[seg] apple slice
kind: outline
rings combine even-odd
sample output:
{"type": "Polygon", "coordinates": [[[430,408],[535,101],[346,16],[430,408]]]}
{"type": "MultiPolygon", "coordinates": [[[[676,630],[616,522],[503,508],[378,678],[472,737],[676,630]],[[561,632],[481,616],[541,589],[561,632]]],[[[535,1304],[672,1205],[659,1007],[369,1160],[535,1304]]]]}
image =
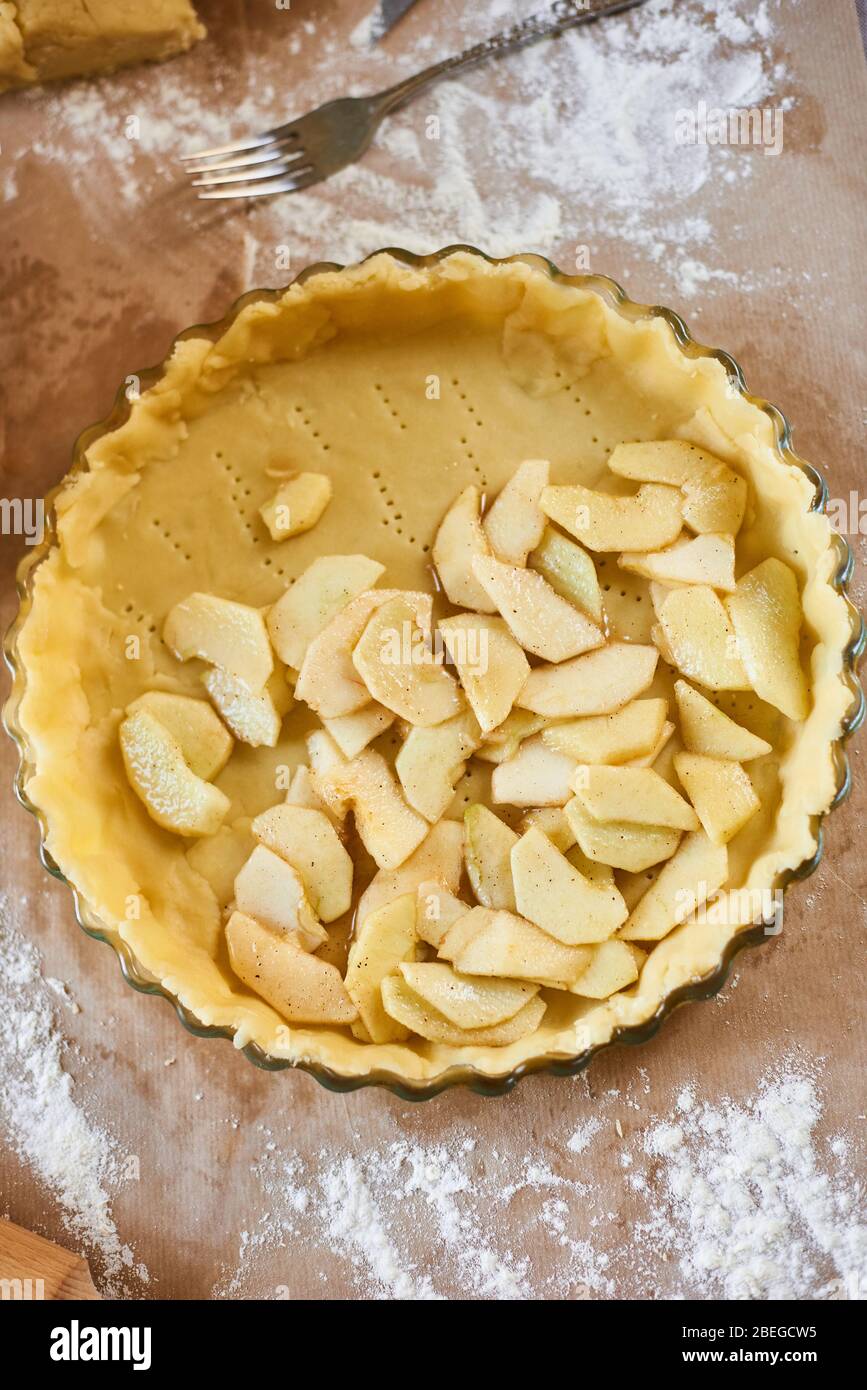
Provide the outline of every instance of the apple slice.
{"type": "Polygon", "coordinates": [[[649,589],[652,606],[657,619],[660,617],[662,607],[672,588],[668,586],[652,580],[649,585],[649,589]]]}
{"type": "Polygon", "coordinates": [[[616,882],[627,906],[631,914],[640,899],[659,875],[664,865],[660,864],[651,868],[635,873],[623,870],[615,871],[616,882]]]}
{"type": "Polygon", "coordinates": [[[405,803],[389,765],[380,754],[368,748],[352,760],[331,770],[327,776],[327,784],[334,794],[353,806],[356,829],[365,847],[380,868],[396,869],[412,854],[428,833],[428,823],[405,803]]]}
{"type": "Polygon", "coordinates": [[[619,709],[645,690],[652,683],[658,659],[658,652],[654,646],[614,642],[601,649],[557,665],[535,667],[517,698],[519,707],[553,718],[607,714],[619,709]]]}
{"type": "Polygon", "coordinates": [[[627,821],[598,822],[586,811],[576,796],[564,807],[564,812],[576,836],[578,844],[585,855],[592,860],[633,872],[640,872],[672,856],[677,848],[681,837],[680,832],[669,828],[643,825],[627,821]]]}
{"type": "Polygon", "coordinates": [[[538,829],[530,828],[512,849],[511,864],[518,913],[566,945],[587,945],[606,940],[626,920],[628,913],[620,893],[614,886],[600,887],[583,876],[538,829]]]}
{"type": "Polygon", "coordinates": [[[688,752],[740,762],[749,761],[772,751],[772,745],[738,724],[704,696],[682,680],[677,680],[674,688],[679,712],[681,735],[688,752]]]}
{"type": "Polygon", "coordinates": [[[737,535],[743,520],[747,503],[747,484],[745,480],[722,463],[699,476],[685,481],[683,485],[684,500],[683,509],[684,522],[693,531],[700,534],[719,532],[737,535]]]}
{"type": "Polygon", "coordinates": [[[773,705],[791,720],[800,721],[805,719],[809,710],[808,686],[800,663],[799,642],[802,614],[797,580],[792,570],[778,559],[771,556],[739,579],[735,592],[726,602],[750,685],[762,699],[773,705]]]}
{"type": "Polygon", "coordinates": [[[391,589],[365,591],[348,602],[309,644],[299,674],[295,690],[296,698],[305,702],[322,718],[334,718],[353,713],[370,703],[371,694],[353,662],[353,652],[375,611],[396,598],[412,606],[414,619],[423,630],[430,631],[433,599],[428,594],[391,589]]]}
{"type": "Polygon", "coordinates": [[[584,808],[595,820],[603,822],[618,821],[681,830],[698,830],[698,819],[692,808],[674,788],[652,769],[579,764],[573,775],[573,789],[584,808]]]}
{"type": "Polygon", "coordinates": [[[587,968],[592,958],[592,948],[564,944],[525,919],[507,911],[493,911],[479,906],[457,922],[447,933],[439,950],[440,956],[452,961],[456,969],[465,974],[527,980],[544,984],[572,983],[587,968]]]}
{"type": "Polygon", "coordinates": [[[667,700],[659,698],[632,701],[614,714],[589,717],[544,730],[541,737],[546,746],[580,762],[589,763],[621,764],[650,753],[658,742],[666,719],[667,700]]]}
{"type": "Polygon", "coordinates": [[[621,940],[659,941],[676,926],[686,920],[724,884],[728,876],[728,852],[726,848],[714,845],[702,831],[685,836],[676,854],[663,867],[654,881],[639,900],[618,935],[621,940]]]}
{"type": "Polygon", "coordinates": [[[357,1016],[357,1011],[346,990],[338,968],[299,948],[291,940],[240,911],[234,911],[226,925],[226,934],[231,968],[245,985],[264,999],[291,1024],[343,1025],[351,1023],[357,1016]]]}
{"type": "Polygon", "coordinates": [[[629,986],[637,980],[646,958],[645,953],[631,943],[623,940],[608,940],[601,944],[594,953],[593,960],[585,971],[571,987],[571,992],[592,999],[605,999],[629,986]]]}
{"type": "Polygon", "coordinates": [[[457,683],[427,644],[429,625],[426,632],[418,625],[411,602],[399,596],[382,605],[370,618],[352,653],[352,661],[371,696],[383,706],[414,725],[427,728],[441,723],[460,713],[464,705],[457,683]]]}
{"type": "Polygon", "coordinates": [[[433,728],[412,728],[396,757],[395,767],[408,804],[430,821],[435,823],[444,815],[454,797],[455,787],[465,769],[465,761],[479,744],[481,736],[475,718],[468,710],[464,713],[433,728]]]}
{"type": "Polygon", "coordinates": [[[540,543],[527,559],[530,567],[540,573],[557,594],[575,606],[597,625],[601,625],[603,617],[602,594],[592,556],[574,541],[564,536],[552,527],[547,527],[540,543]]]}
{"type": "Polygon", "coordinates": [[[323,720],[324,727],[347,759],[355,757],[380,735],[391,727],[396,717],[393,712],[373,702],[355,713],[331,719],[323,720]]]}
{"type": "Polygon", "coordinates": [[[674,761],[675,770],[695,808],[705,832],[715,845],[725,845],[758,810],[761,804],[748,775],[738,762],[684,752],[676,755],[674,761]]]}
{"type": "Polygon", "coordinates": [[[675,725],[667,719],[663,724],[656,742],[651,750],[645,755],[628,760],[625,766],[632,767],[652,767],[655,763],[675,732],[675,725]]]}
{"type": "Polygon", "coordinates": [[[349,910],[352,896],[353,863],[326,814],[322,811],[290,805],[284,802],[267,809],[253,820],[252,833],[258,841],[293,866],[304,882],[307,895],[320,919],[327,923],[335,920],[349,910]]]}
{"type": "Polygon", "coordinates": [[[636,481],[672,484],[684,490],[684,521],[695,532],[720,532],[736,535],[742,522],[746,507],[747,489],[746,481],[712,454],[687,441],[672,440],[622,444],[616,447],[608,461],[612,472],[636,481]]]}
{"type": "Polygon", "coordinates": [[[535,733],[547,727],[549,722],[546,718],[523,710],[513,710],[502,723],[489,732],[486,742],[477,750],[474,756],[478,759],[496,765],[507,761],[516,755],[521,744],[535,733]]]}
{"type": "Polygon", "coordinates": [[[456,786],[454,798],[443,818],[463,824],[464,816],[468,807],[479,802],[487,804],[490,800],[491,766],[473,758],[467,765],[466,771],[456,786]]]}
{"type": "Polygon", "coordinates": [[[523,742],[514,757],[494,767],[491,785],[493,803],[527,807],[563,806],[572,795],[571,781],[576,765],[575,759],[547,746],[538,735],[523,742]]]}
{"type": "Polygon", "coordinates": [[[524,649],[552,662],[561,662],[603,644],[604,636],[600,629],[556,592],[539,573],[503,563],[493,558],[475,557],[472,562],[473,572],[496,606],[517,641],[524,649]]]}
{"type": "MultiPolygon", "coordinates": [[[[568,854],[576,844],[576,838],[563,810],[559,807],[539,807],[526,812],[520,822],[519,828],[522,834],[533,828],[542,832],[561,853],[568,854]]],[[[576,865],[583,873],[582,866],[576,865]]]]}
{"type": "Polygon", "coordinates": [[[516,906],[511,872],[510,853],[519,836],[485,806],[477,803],[468,807],[464,815],[465,845],[464,853],[467,872],[474,893],[479,903],[489,908],[514,911],[516,906]]]}
{"type": "Polygon", "coordinates": [[[470,705],[483,732],[488,733],[500,726],[509,716],[513,705],[530,672],[529,664],[521,648],[511,635],[507,625],[502,619],[468,612],[439,621],[439,630],[456,669],[470,705]]]}
{"type": "Polygon", "coordinates": [[[194,773],[185,760],[180,746],[165,726],[146,709],[140,709],[124,718],[119,727],[120,748],[129,783],[153,820],[164,829],[186,836],[214,835],[231,807],[229,798],[210,783],[194,773]]]}
{"type": "Polygon", "coordinates": [[[667,640],[664,628],[660,622],[651,626],[651,638],[659,653],[664,663],[673,669],[676,669],[676,660],[667,640]]]}
{"type": "Polygon", "coordinates": [[[452,925],[471,910],[470,906],[452,893],[442,884],[434,880],[426,880],[418,885],[416,905],[416,928],[419,938],[435,948],[440,946],[446,933],[452,925]]]}
{"type": "Polygon", "coordinates": [[[293,704],[293,697],[283,669],[275,670],[262,690],[254,693],[236,677],[213,666],[201,678],[211,700],[235,738],[248,745],[274,747],[279,739],[283,718],[293,704]]]}
{"type": "Polygon", "coordinates": [[[385,571],[383,565],[361,554],[323,556],[313,561],[268,612],[266,623],[272,643],[279,657],[291,668],[300,669],[309,644],[354,597],[373,588],[385,571]]]}
{"type": "Polygon", "coordinates": [[[234,746],[232,737],[207,701],[182,694],[155,690],[144,693],[127,707],[126,714],[130,715],[144,709],[161,723],[179,746],[184,759],[195,775],[206,781],[212,780],[226,764],[234,746]]]}
{"type": "MultiPolygon", "coordinates": [[[[340,819],[315,790],[310,769],[307,765],[302,764],[294,770],[285,798],[287,804],[323,811],[337,828],[340,824],[340,819]]],[[[339,803],[341,813],[345,816],[346,810],[342,803],[339,803]]]]}
{"type": "Polygon", "coordinates": [[[305,890],[303,879],[297,869],[264,845],[258,844],[235,879],[235,904],[237,909],[286,936],[293,936],[301,948],[312,951],[327,941],[328,936],[318,919],[305,890]]]}
{"type": "Polygon", "coordinates": [[[179,660],[184,661],[197,657],[235,677],[253,692],[261,691],[272,672],[274,663],[271,646],[262,612],[254,607],[197,591],[174,606],[167,616],[163,631],[164,641],[179,660]]]}
{"type": "Polygon", "coordinates": [[[345,802],[332,785],[332,775],[347,765],[347,760],[329,734],[324,729],[314,731],[307,735],[306,742],[310,767],[309,772],[310,784],[314,794],[337,821],[342,823],[346,818],[348,808],[345,802]]]}
{"type": "Polygon", "coordinates": [[[491,555],[490,545],[480,522],[480,492],[475,486],[468,486],[449,508],[437,532],[433,545],[432,556],[441,583],[450,602],[458,606],[493,614],[495,607],[473,572],[472,563],[475,556],[487,557],[491,555]]]}
{"type": "Polygon", "coordinates": [[[671,590],[660,609],[660,622],[672,660],[683,674],[714,690],[741,690],[750,688],[750,683],[739,652],[739,643],[723,603],[713,589],[705,586],[692,586],[671,590]]]}
{"type": "Polygon", "coordinates": [[[505,563],[521,567],[526,565],[529,552],[539,545],[545,528],[545,517],[538,504],[541,491],[548,485],[550,466],[548,460],[527,460],[522,462],[498,495],[484,519],[483,527],[494,556],[505,563]]]}
{"type": "Polygon", "coordinates": [[[508,980],[460,975],[446,962],[421,963],[406,961],[398,965],[399,972],[415,994],[459,1028],[466,1029],[490,1027],[514,1017],[538,992],[539,985],[508,980]]]}
{"type": "Polygon", "coordinates": [[[464,834],[462,824],[444,820],[431,827],[426,837],[414,852],[398,869],[390,871],[379,870],[360,898],[356,911],[356,920],[361,921],[386,903],[407,892],[416,893],[419,884],[429,880],[438,880],[450,893],[457,893],[462,873],[464,834]]]}
{"type": "Polygon", "coordinates": [[[572,866],[585,878],[595,885],[609,889],[617,886],[613,869],[610,865],[590,859],[583,851],[577,843],[568,849],[561,851],[572,866]]]}
{"type": "Polygon", "coordinates": [[[344,986],[358,1010],[360,1024],[352,1029],[364,1042],[385,1043],[406,1040],[407,1032],[386,1013],[382,1006],[381,985],[386,976],[392,974],[403,961],[414,960],[417,948],[415,895],[407,893],[386,904],[363,921],[350,948],[344,986]]]}
{"type": "Polygon", "coordinates": [[[273,540],[279,542],[309,531],[316,525],[331,500],[333,489],[330,478],[323,474],[311,472],[300,472],[282,482],[273,497],[258,510],[273,540]]]}
{"type": "Polygon", "coordinates": [[[649,579],[668,585],[705,585],[715,589],[730,592],[735,589],[734,563],[736,559],[733,536],[711,533],[690,537],[682,537],[665,549],[653,552],[624,552],[619,557],[619,566],[649,579]]]}
{"type": "Polygon", "coordinates": [[[624,442],[616,446],[608,460],[609,469],[619,476],[643,483],[650,482],[682,487],[685,482],[700,477],[708,471],[721,466],[721,462],[715,455],[685,440],[624,442]]]}
{"type": "Polygon", "coordinates": [[[428,1040],[457,1047],[505,1046],[535,1032],[544,1014],[546,1005],[538,996],[532,999],[509,1020],[486,1028],[460,1029],[419,997],[400,976],[391,976],[382,982],[382,1004],[388,1014],[412,1032],[428,1040]]]}
{"type": "Polygon", "coordinates": [[[617,496],[576,485],[545,488],[541,495],[540,506],[546,515],[579,540],[585,548],[598,552],[656,550],[674,541],[682,528],[682,495],[676,488],[646,483],[633,496],[617,496]]]}

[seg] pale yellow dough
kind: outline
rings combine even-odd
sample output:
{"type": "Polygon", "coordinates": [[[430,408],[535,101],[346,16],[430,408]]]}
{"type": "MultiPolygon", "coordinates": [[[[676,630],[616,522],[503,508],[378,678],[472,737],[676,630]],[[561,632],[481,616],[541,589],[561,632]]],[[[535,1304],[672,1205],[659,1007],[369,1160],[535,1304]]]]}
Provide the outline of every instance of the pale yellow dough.
{"type": "Polygon", "coordinates": [[[104,71],[148,60],[160,60],[186,50],[206,35],[189,0],[16,0],[0,4],[0,92],[31,84],[104,71]]]}
{"type": "MultiPolygon", "coordinates": [[[[282,798],[276,774],[307,760],[303,737],[314,723],[300,702],[286,719],[276,749],[238,747],[214,783],[232,800],[215,855],[193,847],[154,824],[124,777],[116,733],[124,706],[150,687],[201,695],[201,662],[178,663],[159,638],[167,611],[196,589],[259,607],[270,606],[318,555],[364,552],[387,567],[383,584],[430,591],[429,550],[441,519],[461,489],[473,483],[492,496],[525,458],[549,458],[552,482],[628,491],[604,469],[608,452],[623,440],[680,438],[710,450],[749,481],[753,510],[737,539],[742,570],[773,553],[799,575],[806,623],[803,656],[811,685],[811,713],[794,725],[749,693],[726,696],[725,710],[775,747],[749,769],[763,806],[729,846],[732,888],[765,889],[815,851],[811,818],[828,807],[837,786],[831,747],[852,698],[840,675],[850,625],[845,601],[830,585],[837,564],[826,517],[809,511],[813,488],[799,469],[781,460],[769,416],[731,389],[720,361],[683,355],[668,324],[659,318],[627,318],[590,289],[554,281],[532,260],[493,265],[462,251],[427,269],[410,268],[383,254],[349,271],[318,274],[274,301],[247,305],[216,344],[192,337],[178,343],[158,383],[131,406],[128,421],[89,447],[88,470],[68,479],[57,500],[60,540],[37,570],[32,608],[18,641],[28,684],[19,715],[35,767],[26,790],[48,823],[48,849],[91,911],[128,942],[140,962],[205,1024],[229,1026],[239,1046],[254,1041],[279,1058],[320,1062],[349,1077],[385,1068],[410,1080],[432,1079],[457,1062],[496,1077],[545,1052],[568,1058],[653,1015],[669,992],[712,971],[735,928],[710,921],[679,927],[653,950],[638,982],[605,1003],[543,990],[549,1004],[538,1032],[507,1046],[459,1048],[420,1040],[382,1045],[359,1043],[347,1028],[288,1027],[268,1003],[245,990],[230,969],[220,927],[229,889],[221,860],[237,863],[249,843],[249,819],[282,798]],[[273,469],[287,460],[333,481],[333,500],[316,528],[287,542],[272,542],[258,511],[274,492],[273,469]]],[[[604,596],[611,638],[648,644],[654,616],[645,579],[621,575],[604,596]]],[[[350,917],[335,924],[322,956],[344,966],[350,917]]],[[[645,697],[673,696],[670,676],[661,668],[645,697]]],[[[356,873],[356,897],[367,876],[356,873]]]]}

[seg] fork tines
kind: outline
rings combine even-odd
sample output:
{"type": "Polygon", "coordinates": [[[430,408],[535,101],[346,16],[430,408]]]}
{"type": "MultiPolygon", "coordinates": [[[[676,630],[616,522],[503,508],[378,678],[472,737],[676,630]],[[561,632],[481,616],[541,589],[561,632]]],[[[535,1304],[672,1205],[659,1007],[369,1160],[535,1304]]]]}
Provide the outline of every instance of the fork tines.
{"type": "Polygon", "coordinates": [[[300,190],[316,181],[315,174],[295,131],[280,128],[255,137],[181,157],[188,173],[199,175],[193,181],[193,186],[203,190],[197,195],[202,199],[257,197],[279,192],[300,190]]]}

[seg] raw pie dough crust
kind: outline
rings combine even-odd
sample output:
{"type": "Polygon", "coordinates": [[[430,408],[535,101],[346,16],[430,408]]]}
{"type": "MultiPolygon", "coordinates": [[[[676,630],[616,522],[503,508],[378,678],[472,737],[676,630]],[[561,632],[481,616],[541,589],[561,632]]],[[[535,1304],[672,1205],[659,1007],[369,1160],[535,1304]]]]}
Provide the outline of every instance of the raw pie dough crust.
{"type": "Polygon", "coordinates": [[[162,60],[189,48],[207,32],[199,22],[189,0],[16,0],[2,0],[0,7],[0,92],[46,81],[110,70],[148,60],[162,60]]]}
{"type": "MultiPolygon", "coordinates": [[[[430,1080],[457,1063],[494,1078],[543,1053],[568,1059],[651,1017],[670,992],[711,972],[738,926],[708,922],[681,925],[654,948],[636,985],[600,1004],[553,992],[539,1031],[509,1046],[457,1048],[423,1041],[382,1045],[358,1043],[345,1029],[288,1026],[268,1004],[244,990],[229,968],[221,921],[235,875],[252,848],[250,819],[275,801],[275,770],[307,761],[303,737],[316,721],[297,703],[275,749],[238,746],[215,782],[233,801],[225,826],[214,838],[191,843],[159,829],[128,786],[117,744],[123,708],[149,687],[201,695],[202,662],[177,663],[159,637],[169,608],[196,589],[258,606],[271,605],[318,555],[363,551],[386,566],[386,585],[431,590],[429,547],[440,520],[460,489],[473,482],[491,495],[525,458],[549,457],[553,482],[618,487],[604,468],[608,452],[623,439],[680,438],[709,449],[749,480],[752,504],[737,542],[743,569],[775,554],[798,574],[805,618],[804,663],[812,687],[807,721],[794,725],[771,707],[759,732],[775,745],[754,774],[763,807],[730,845],[730,889],[766,890],[816,851],[810,818],[827,809],[837,789],[832,747],[852,699],[841,675],[850,629],[847,604],[831,583],[838,562],[827,517],[809,510],[814,490],[803,472],[779,459],[769,416],[731,389],[720,361],[684,356],[662,318],[627,319],[588,288],[554,281],[529,258],[496,265],[459,251],[429,268],[411,268],[383,253],[352,269],[316,274],[273,301],[248,304],[215,343],[193,336],[178,342],[158,383],[131,406],[128,420],[87,449],[89,470],[70,477],[56,499],[59,540],[35,573],[32,608],[18,638],[28,682],[18,713],[36,768],[25,790],[46,821],[48,851],[94,913],[130,945],[138,961],[205,1024],[231,1028],[238,1047],[253,1041],[277,1058],[320,1063],[347,1077],[383,1070],[412,1081],[430,1080]],[[329,474],[335,487],[331,504],[314,530],[282,544],[272,542],[257,512],[275,488],[265,469],[287,463],[329,474]]],[[[647,643],[654,616],[645,580],[619,573],[604,600],[616,638],[647,643]]],[[[321,955],[344,965],[350,918],[321,955]]],[[[672,679],[662,663],[648,696],[672,695],[672,679]]],[[[747,693],[725,707],[733,714],[761,701],[747,693]]],[[[753,915],[742,893],[742,910],[735,922],[747,927],[753,915]]]]}

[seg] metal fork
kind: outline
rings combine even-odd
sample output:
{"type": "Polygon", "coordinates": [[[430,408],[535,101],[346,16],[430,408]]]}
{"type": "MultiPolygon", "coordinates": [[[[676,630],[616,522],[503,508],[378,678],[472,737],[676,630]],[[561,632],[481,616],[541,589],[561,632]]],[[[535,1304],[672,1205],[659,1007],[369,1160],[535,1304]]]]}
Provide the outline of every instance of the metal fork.
{"type": "Polygon", "coordinates": [[[431,83],[549,36],[557,36],[570,27],[631,9],[646,0],[556,0],[547,12],[532,16],[461,53],[430,66],[381,93],[363,97],[334,99],[299,119],[245,139],[182,157],[188,173],[200,175],[192,183],[205,190],[197,195],[202,199],[252,198],[305,189],[318,183],[362,157],[382,120],[431,83]]]}

